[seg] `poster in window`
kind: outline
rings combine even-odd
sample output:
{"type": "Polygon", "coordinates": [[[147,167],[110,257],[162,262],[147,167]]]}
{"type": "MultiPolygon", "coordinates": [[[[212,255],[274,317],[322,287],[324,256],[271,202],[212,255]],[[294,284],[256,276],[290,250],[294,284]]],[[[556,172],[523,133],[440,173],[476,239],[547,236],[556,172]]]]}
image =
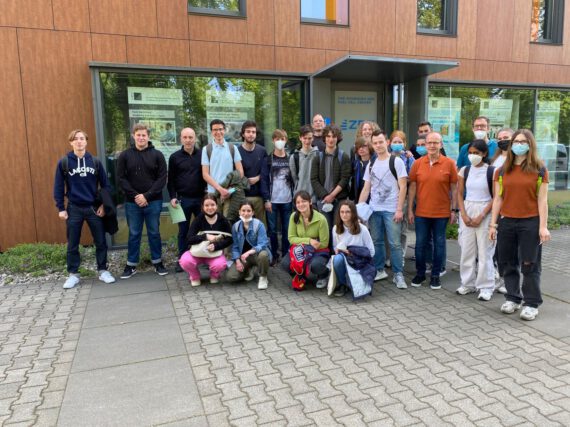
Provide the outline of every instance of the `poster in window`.
{"type": "MultiPolygon", "coordinates": [[[[539,101],[537,106],[535,126],[535,136],[540,157],[549,165],[553,164],[556,161],[557,155],[558,133],[560,120],[560,113],[561,101],[539,101]]],[[[549,167],[549,169],[554,169],[554,167],[549,167]]]]}
{"type": "Polygon", "coordinates": [[[206,128],[209,129],[209,123],[214,119],[221,119],[226,125],[225,139],[230,142],[241,142],[241,128],[244,121],[249,120],[255,120],[255,92],[236,90],[227,91],[217,90],[206,90],[206,128]]]}
{"type": "Polygon", "coordinates": [[[513,109],[513,99],[480,99],[480,115],[489,118],[490,122],[490,138],[495,138],[500,129],[506,127],[517,127],[512,123],[513,109]]]}
{"type": "Polygon", "coordinates": [[[428,97],[428,119],[431,123],[434,130],[442,134],[444,148],[448,156],[452,158],[457,158],[459,152],[460,132],[461,104],[461,98],[428,97]]]}

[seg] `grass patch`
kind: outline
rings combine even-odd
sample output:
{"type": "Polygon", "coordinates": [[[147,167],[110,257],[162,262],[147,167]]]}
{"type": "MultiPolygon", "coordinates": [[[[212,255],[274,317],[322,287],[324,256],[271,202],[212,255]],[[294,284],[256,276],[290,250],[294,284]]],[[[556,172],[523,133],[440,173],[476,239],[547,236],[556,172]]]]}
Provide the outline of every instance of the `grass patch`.
{"type": "Polygon", "coordinates": [[[64,272],[66,269],[66,245],[61,244],[35,243],[33,244],[21,244],[11,248],[4,253],[0,255],[0,271],[13,274],[28,273],[35,277],[39,277],[47,273],[64,272]]]}
{"type": "Polygon", "coordinates": [[[457,240],[458,238],[459,225],[456,223],[452,224],[448,224],[446,228],[446,239],[452,239],[457,240]]]}

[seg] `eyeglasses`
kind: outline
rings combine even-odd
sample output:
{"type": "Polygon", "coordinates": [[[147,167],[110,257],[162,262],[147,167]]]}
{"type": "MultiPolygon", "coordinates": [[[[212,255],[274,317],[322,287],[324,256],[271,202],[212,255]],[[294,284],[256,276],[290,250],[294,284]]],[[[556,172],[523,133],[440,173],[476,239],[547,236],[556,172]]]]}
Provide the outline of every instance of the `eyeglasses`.
{"type": "Polygon", "coordinates": [[[527,144],[530,142],[527,140],[512,140],[513,144],[527,144]]]}
{"type": "Polygon", "coordinates": [[[212,132],[221,132],[225,130],[224,128],[216,128],[212,129],[212,132]]]}
{"type": "Polygon", "coordinates": [[[437,145],[441,143],[438,141],[428,141],[427,140],[426,145],[437,145]]]}
{"type": "Polygon", "coordinates": [[[486,124],[477,124],[479,125],[474,125],[473,128],[479,130],[484,130],[488,127],[487,126],[486,124]]]}

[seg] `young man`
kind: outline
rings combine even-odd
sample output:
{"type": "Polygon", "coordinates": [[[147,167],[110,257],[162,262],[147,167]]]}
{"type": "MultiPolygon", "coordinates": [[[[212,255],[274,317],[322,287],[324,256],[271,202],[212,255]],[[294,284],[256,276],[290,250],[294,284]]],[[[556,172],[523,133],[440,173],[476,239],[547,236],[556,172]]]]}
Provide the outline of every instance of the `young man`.
{"type": "Polygon", "coordinates": [[[256,144],[257,130],[256,122],[248,120],[243,123],[241,131],[241,137],[243,142],[238,148],[242,161],[244,175],[248,180],[251,189],[245,191],[246,198],[253,204],[255,217],[266,224],[265,211],[265,203],[269,202],[269,195],[267,181],[267,153],[264,147],[256,144]]]}
{"type": "Polygon", "coordinates": [[[107,269],[107,247],[105,237],[105,231],[102,217],[105,215],[104,206],[98,198],[98,186],[110,190],[106,173],[101,163],[97,160],[86,150],[88,137],[83,130],[73,130],[68,137],[72,150],[66,156],[58,162],[55,175],[54,196],[59,213],[59,218],[66,221],[67,235],[67,268],[69,275],[63,286],[64,290],[75,287],[80,281],[79,271],[80,261],[79,245],[83,223],[87,222],[95,243],[97,266],[100,280],[106,283],[112,283],[116,280],[107,269]],[[67,208],[64,203],[64,195],[68,199],[67,208]]]}
{"type": "Polygon", "coordinates": [[[169,273],[162,263],[162,243],[159,229],[162,206],[162,192],[167,180],[167,170],[164,156],[160,151],[156,150],[149,139],[149,129],[145,124],[139,123],[133,127],[132,136],[135,142],[134,146],[122,152],[117,160],[117,174],[120,185],[125,195],[125,212],[129,230],[127,263],[120,279],[127,279],[135,275],[140,256],[140,247],[142,236],[143,224],[146,225],[148,239],[151,255],[151,261],[158,275],[165,275],[169,273]]]}
{"type": "Polygon", "coordinates": [[[427,246],[430,236],[433,235],[434,247],[433,263],[430,282],[431,289],[441,289],[440,273],[445,260],[446,228],[448,221],[454,222],[457,210],[457,184],[458,178],[457,171],[454,161],[440,154],[442,142],[442,136],[436,132],[430,132],[426,138],[427,154],[414,162],[410,174],[410,181],[408,201],[408,215],[409,223],[416,223],[416,245],[415,249],[416,265],[416,275],[412,281],[412,286],[419,287],[426,280],[426,258],[427,246]],[[413,211],[414,201],[416,202],[415,216],[413,211]]]}
{"type": "Polygon", "coordinates": [[[377,156],[374,162],[371,161],[364,174],[364,187],[360,195],[359,203],[365,203],[371,194],[370,205],[373,211],[369,219],[370,230],[375,249],[374,260],[377,272],[375,280],[382,280],[388,276],[384,269],[386,255],[384,241],[384,233],[386,232],[391,254],[391,266],[394,274],[393,281],[396,286],[401,289],[407,288],[403,273],[402,249],[401,244],[401,224],[403,220],[403,211],[407,189],[407,174],[405,165],[401,158],[391,155],[388,149],[388,143],[385,133],[380,130],[375,130],[372,135],[372,146],[377,156]]]}
{"type": "MultiPolygon", "coordinates": [[[[170,198],[170,202],[173,207],[181,206],[187,220],[179,223],[178,224],[179,231],[178,236],[178,259],[188,249],[187,238],[189,226],[192,216],[196,217],[201,211],[201,205],[202,199],[205,193],[206,185],[202,175],[201,166],[201,150],[196,147],[196,138],[195,131],[191,128],[183,128],[180,134],[180,140],[182,143],[182,148],[170,156],[168,164],[168,182],[167,186],[170,198]]],[[[177,261],[175,269],[176,273],[183,271],[177,261]]]]}
{"type": "MultiPolygon", "coordinates": [[[[417,132],[418,139],[425,139],[428,133],[432,132],[432,126],[429,121],[419,122],[417,132]]],[[[419,153],[416,148],[418,144],[416,140],[416,144],[411,146],[410,151],[415,159],[417,159],[424,155],[419,153]]],[[[444,157],[446,154],[445,150],[442,142],[442,146],[440,152],[444,157]]]]}
{"type": "Polygon", "coordinates": [[[268,164],[267,169],[268,179],[262,181],[262,185],[268,185],[269,189],[267,191],[270,195],[270,200],[264,204],[267,212],[268,229],[271,246],[273,264],[277,263],[278,259],[278,244],[277,227],[278,220],[280,221],[281,235],[281,257],[288,256],[289,247],[288,234],[289,219],[292,212],[293,181],[291,171],[289,164],[289,158],[284,149],[287,142],[287,133],[281,129],[276,129],[272,135],[272,139],[274,147],[273,153],[267,159],[268,164]]]}
{"type": "Polygon", "coordinates": [[[311,167],[313,159],[318,156],[319,151],[317,147],[312,146],[313,138],[313,131],[310,125],[305,125],[300,128],[300,140],[302,144],[300,149],[295,151],[290,157],[289,164],[294,185],[294,194],[302,190],[307,191],[312,197],[313,204],[316,201],[311,183],[311,167]]]}
{"type": "Polygon", "coordinates": [[[312,120],[313,137],[313,141],[312,143],[314,147],[317,147],[320,152],[324,152],[325,148],[325,145],[323,131],[325,127],[325,120],[321,114],[315,114],[312,120]]]}
{"type": "MultiPolygon", "coordinates": [[[[488,134],[490,127],[490,120],[484,116],[479,116],[472,121],[472,130],[474,135],[474,139],[480,139],[485,141],[489,149],[488,157],[492,159],[498,146],[497,141],[489,139],[488,134]]],[[[469,143],[465,143],[460,150],[457,161],[457,166],[458,170],[465,166],[469,165],[470,163],[468,159],[468,151],[469,143]]]]}

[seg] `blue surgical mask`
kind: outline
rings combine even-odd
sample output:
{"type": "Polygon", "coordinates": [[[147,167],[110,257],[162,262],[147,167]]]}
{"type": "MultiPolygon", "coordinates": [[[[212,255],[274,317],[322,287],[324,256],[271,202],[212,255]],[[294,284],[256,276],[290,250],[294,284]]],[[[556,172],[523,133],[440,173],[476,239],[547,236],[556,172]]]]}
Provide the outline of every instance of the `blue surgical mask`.
{"type": "Polygon", "coordinates": [[[513,143],[511,149],[514,154],[520,156],[526,154],[529,150],[529,145],[527,144],[521,144],[513,143]]]}
{"type": "Polygon", "coordinates": [[[416,148],[416,152],[421,156],[423,156],[427,154],[427,148],[424,146],[417,146],[416,148]]]}
{"type": "Polygon", "coordinates": [[[392,151],[396,152],[400,152],[402,151],[404,147],[403,144],[399,143],[392,143],[391,146],[392,151]]]}

